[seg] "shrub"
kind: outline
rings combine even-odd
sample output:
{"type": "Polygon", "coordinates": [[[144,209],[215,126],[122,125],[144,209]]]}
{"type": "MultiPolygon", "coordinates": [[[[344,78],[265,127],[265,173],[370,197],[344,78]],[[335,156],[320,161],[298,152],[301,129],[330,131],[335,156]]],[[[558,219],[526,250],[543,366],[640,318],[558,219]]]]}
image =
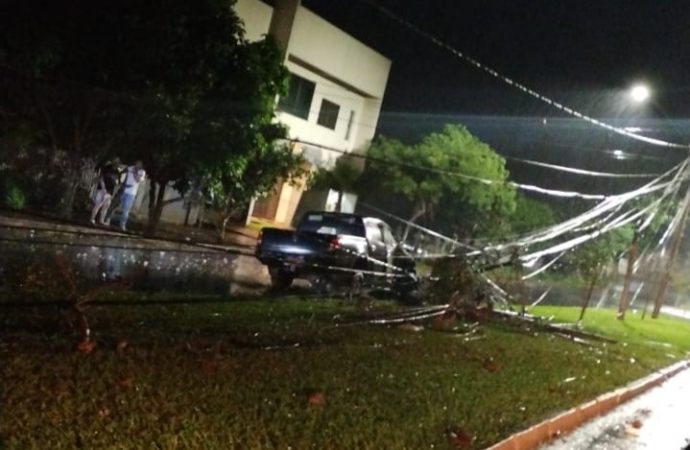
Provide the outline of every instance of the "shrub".
{"type": "Polygon", "coordinates": [[[4,207],[12,209],[24,209],[27,202],[27,196],[24,190],[17,181],[17,179],[8,173],[2,173],[2,184],[0,187],[0,202],[4,207]]]}

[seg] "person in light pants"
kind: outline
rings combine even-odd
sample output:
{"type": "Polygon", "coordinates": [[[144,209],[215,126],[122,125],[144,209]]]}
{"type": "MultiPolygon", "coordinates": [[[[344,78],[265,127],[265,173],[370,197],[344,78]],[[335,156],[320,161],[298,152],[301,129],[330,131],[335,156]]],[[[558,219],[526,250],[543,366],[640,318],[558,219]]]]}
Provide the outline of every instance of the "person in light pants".
{"type": "Polygon", "coordinates": [[[113,196],[119,180],[120,173],[113,164],[109,163],[100,168],[100,176],[98,184],[98,188],[94,200],[94,207],[92,210],[90,223],[95,226],[97,217],[100,212],[99,225],[106,225],[106,219],[113,196]]]}
{"type": "Polygon", "coordinates": [[[145,176],[145,172],[143,168],[143,163],[139,160],[132,166],[127,167],[124,183],[124,189],[122,197],[122,213],[119,225],[121,230],[127,231],[126,227],[131,209],[135,201],[139,185],[145,176]]]}

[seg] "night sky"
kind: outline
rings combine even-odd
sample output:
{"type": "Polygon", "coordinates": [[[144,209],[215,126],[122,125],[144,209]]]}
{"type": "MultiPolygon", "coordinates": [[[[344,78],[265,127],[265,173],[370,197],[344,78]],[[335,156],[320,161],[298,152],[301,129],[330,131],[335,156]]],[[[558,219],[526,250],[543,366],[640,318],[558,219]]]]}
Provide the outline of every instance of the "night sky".
{"type": "MultiPolygon", "coordinates": [[[[643,134],[682,143],[690,142],[690,122],[681,119],[690,118],[690,5],[680,0],[460,0],[374,0],[379,4],[502,74],[587,115],[605,119],[615,125],[641,127],[643,134]],[[654,92],[652,101],[643,106],[633,104],[626,95],[632,84],[640,81],[648,83],[654,92]]],[[[668,168],[683,157],[686,153],[643,144],[602,131],[577,119],[565,119],[563,113],[490,76],[389,18],[364,0],[303,0],[303,5],[391,59],[392,67],[378,132],[412,143],[425,133],[439,129],[446,123],[462,123],[503,155],[523,157],[591,169],[640,172],[668,168]],[[622,149],[634,156],[623,161],[610,157],[613,149],[622,149]]],[[[550,181],[551,174],[509,163],[514,179],[556,186],[565,181],[560,174],[550,181]]],[[[624,190],[629,186],[573,179],[569,186],[605,193],[624,190]]]]}
{"type": "MultiPolygon", "coordinates": [[[[602,0],[596,1],[568,0],[375,0],[379,4],[498,71],[532,88],[586,105],[585,101],[575,98],[588,94],[596,98],[626,89],[633,81],[646,80],[654,87],[657,101],[668,115],[690,117],[690,81],[687,73],[690,68],[690,7],[682,0],[602,0]]],[[[304,5],[390,58],[393,64],[385,106],[385,111],[422,111],[426,112],[543,114],[542,110],[502,84],[388,18],[363,0],[303,0],[304,5]]],[[[596,113],[618,112],[616,108],[607,108],[601,100],[590,105],[596,113]]]]}

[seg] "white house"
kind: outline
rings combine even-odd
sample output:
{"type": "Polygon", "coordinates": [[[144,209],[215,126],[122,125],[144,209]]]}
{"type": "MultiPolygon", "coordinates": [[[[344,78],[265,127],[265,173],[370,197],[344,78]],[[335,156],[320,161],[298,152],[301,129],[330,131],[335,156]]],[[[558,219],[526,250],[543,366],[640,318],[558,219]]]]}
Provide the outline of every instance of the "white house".
{"type": "MultiPolygon", "coordinates": [[[[285,50],[285,63],[291,75],[289,94],[278,102],[278,119],[289,127],[290,138],[316,145],[300,144],[296,150],[301,151],[310,163],[319,168],[332,167],[342,152],[365,152],[374,135],[389,74],[391,61],[300,5],[299,0],[277,0],[275,8],[258,0],[238,0],[235,7],[237,14],[244,21],[247,39],[257,40],[270,33],[274,35],[285,50]],[[340,150],[330,151],[318,146],[340,150]]],[[[281,183],[276,194],[257,201],[249,211],[249,215],[271,220],[280,224],[289,225],[298,209],[328,209],[334,205],[338,193],[303,193],[303,189],[281,183]]],[[[343,210],[354,210],[356,197],[345,195],[343,203],[343,210]]]]}
{"type": "MultiPolygon", "coordinates": [[[[328,168],[345,152],[365,152],[375,132],[391,64],[389,60],[300,5],[300,0],[275,0],[275,8],[259,0],[237,0],[235,10],[244,24],[247,40],[259,40],[269,33],[276,38],[284,52],[286,66],[291,74],[289,94],[278,100],[278,120],[289,127],[290,138],[311,143],[315,145],[299,144],[295,146],[315,168],[328,168]],[[328,151],[320,146],[339,150],[328,151]]],[[[330,209],[336,203],[337,192],[310,192],[303,194],[304,188],[290,186],[286,183],[279,183],[275,194],[255,201],[249,209],[247,219],[258,217],[289,226],[298,209],[330,209]]],[[[185,202],[177,202],[164,207],[161,220],[178,223],[196,221],[198,208],[185,202]]],[[[344,195],[343,211],[354,210],[356,198],[351,195],[344,195]]],[[[165,198],[173,198],[180,195],[168,187],[165,198]]],[[[142,193],[136,204],[143,204],[148,189],[141,189],[142,193]]],[[[141,208],[138,212],[145,215],[147,208],[141,208]]]]}

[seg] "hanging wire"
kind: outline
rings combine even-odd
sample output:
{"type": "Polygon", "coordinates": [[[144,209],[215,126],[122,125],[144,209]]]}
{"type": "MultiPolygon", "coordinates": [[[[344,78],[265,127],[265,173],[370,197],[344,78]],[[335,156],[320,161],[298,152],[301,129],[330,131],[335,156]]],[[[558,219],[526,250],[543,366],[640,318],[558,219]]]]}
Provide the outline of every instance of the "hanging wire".
{"type": "Polygon", "coordinates": [[[432,34],[424,30],[398,15],[394,13],[374,0],[359,0],[372,6],[377,10],[423,38],[444,49],[475,67],[508,85],[517,89],[529,95],[570,115],[612,132],[644,142],[663,147],[678,148],[688,149],[690,146],[653,138],[637,134],[629,131],[624,128],[616,127],[600,121],[549,98],[502,74],[473,58],[469,56],[447,43],[437,38],[432,34]]]}
{"type": "Polygon", "coordinates": [[[535,166],[581,175],[597,177],[620,178],[647,178],[656,177],[660,175],[659,173],[641,173],[637,174],[631,173],[617,173],[593,171],[558,165],[551,164],[515,157],[506,156],[503,158],[510,160],[519,162],[535,166]]]}
{"type": "Polygon", "coordinates": [[[573,191],[558,190],[543,188],[538,186],[507,181],[490,180],[457,172],[448,171],[427,166],[413,164],[402,161],[385,158],[380,158],[339,149],[326,146],[312,142],[299,139],[288,139],[287,141],[291,143],[301,144],[341,154],[360,159],[368,160],[408,167],[427,172],[458,177],[488,185],[498,184],[502,184],[526,191],[550,196],[560,198],[578,198],[586,200],[602,200],[615,194],[589,194],[573,191]]]}

